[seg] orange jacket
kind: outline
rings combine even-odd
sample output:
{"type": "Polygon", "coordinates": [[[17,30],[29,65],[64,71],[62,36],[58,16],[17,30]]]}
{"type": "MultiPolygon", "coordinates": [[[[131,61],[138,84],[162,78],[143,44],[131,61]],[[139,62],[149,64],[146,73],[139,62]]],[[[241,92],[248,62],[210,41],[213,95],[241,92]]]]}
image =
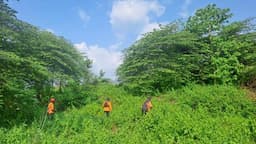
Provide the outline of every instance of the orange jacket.
{"type": "Polygon", "coordinates": [[[48,108],[47,113],[49,114],[53,114],[54,112],[54,104],[55,103],[51,102],[48,104],[48,108]]]}
{"type": "Polygon", "coordinates": [[[153,106],[151,102],[152,101],[148,101],[146,104],[147,109],[148,113],[152,108],[153,106]]]}
{"type": "Polygon", "coordinates": [[[103,110],[107,112],[113,111],[112,110],[112,105],[110,101],[105,101],[103,104],[103,110]]]}

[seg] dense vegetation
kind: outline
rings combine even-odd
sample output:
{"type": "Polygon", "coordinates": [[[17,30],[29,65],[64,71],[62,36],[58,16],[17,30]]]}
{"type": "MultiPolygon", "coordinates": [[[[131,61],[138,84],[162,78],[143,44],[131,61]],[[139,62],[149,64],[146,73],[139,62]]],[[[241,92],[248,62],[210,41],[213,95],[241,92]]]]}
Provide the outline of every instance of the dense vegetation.
{"type": "Polygon", "coordinates": [[[104,72],[100,71],[100,76],[93,75],[90,71],[91,61],[84,55],[79,53],[69,41],[61,37],[31,25],[16,18],[16,11],[10,8],[4,0],[0,0],[0,143],[14,144],[69,143],[132,143],[159,143],[163,144],[178,143],[256,143],[256,99],[255,94],[239,87],[243,85],[256,85],[256,52],[256,33],[253,18],[231,23],[229,21],[232,15],[228,9],[221,9],[213,4],[199,10],[185,22],[177,21],[163,26],[159,29],[147,34],[124,51],[124,63],[118,68],[119,84],[115,87],[109,80],[104,78],[104,72]],[[56,114],[54,120],[48,120],[46,116],[46,106],[50,97],[56,97],[56,114]],[[141,115],[141,105],[146,98],[142,96],[149,95],[154,95],[152,101],[154,109],[146,115],[141,115]],[[110,97],[113,104],[113,110],[109,118],[105,117],[102,108],[102,102],[106,97],[110,97]]]}
{"type": "Polygon", "coordinates": [[[60,94],[65,91],[65,97],[60,98],[62,103],[67,101],[70,102],[76,99],[84,101],[83,97],[79,99],[79,95],[72,95],[72,99],[66,96],[71,93],[66,93],[74,88],[70,87],[66,92],[63,88],[72,85],[78,85],[82,82],[86,82],[89,74],[90,61],[79,53],[70,42],[49,32],[40,29],[20,20],[15,17],[16,12],[9,7],[3,0],[0,0],[0,81],[0,124],[7,126],[18,122],[31,121],[35,117],[36,117],[41,107],[44,107],[51,95],[56,96],[56,88],[60,94]]]}
{"type": "Polygon", "coordinates": [[[4,129],[0,129],[0,143],[21,144],[34,143],[32,144],[51,143],[61,144],[76,143],[91,143],[95,144],[104,143],[118,144],[123,143],[128,143],[132,144],[137,143],[157,143],[161,144],[182,143],[256,143],[256,105],[246,97],[246,91],[230,86],[222,86],[218,85],[212,86],[203,86],[193,85],[177,90],[173,90],[152,99],[153,106],[153,110],[145,116],[141,116],[141,105],[146,98],[132,96],[128,94],[123,90],[110,86],[103,85],[94,89],[97,96],[97,100],[80,109],[71,109],[61,113],[57,113],[55,121],[47,121],[42,129],[40,129],[40,121],[36,121],[31,125],[23,125],[14,127],[8,130],[4,129]],[[104,114],[101,107],[105,96],[110,96],[113,103],[113,111],[108,119],[104,114]]]}
{"type": "Polygon", "coordinates": [[[135,94],[142,93],[153,93],[157,90],[161,92],[173,88],[177,88],[191,83],[206,84],[233,84],[237,85],[245,83],[250,80],[255,79],[256,41],[255,25],[253,25],[253,18],[242,21],[228,23],[228,22],[232,15],[228,9],[220,9],[213,4],[196,11],[194,16],[189,17],[186,22],[177,21],[163,26],[158,30],[147,34],[141,39],[136,42],[124,52],[124,63],[119,67],[118,72],[120,82],[127,89],[135,94]]]}

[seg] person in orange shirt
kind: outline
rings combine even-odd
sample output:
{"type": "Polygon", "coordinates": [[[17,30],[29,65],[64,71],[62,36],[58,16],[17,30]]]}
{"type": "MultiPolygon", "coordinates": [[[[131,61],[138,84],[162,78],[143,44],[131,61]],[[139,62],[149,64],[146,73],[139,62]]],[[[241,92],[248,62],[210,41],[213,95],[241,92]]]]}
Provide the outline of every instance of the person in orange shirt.
{"type": "Polygon", "coordinates": [[[103,105],[103,109],[107,117],[109,117],[110,113],[112,110],[112,104],[109,98],[108,98],[104,101],[103,105]]]}
{"type": "Polygon", "coordinates": [[[47,115],[48,113],[48,118],[52,120],[55,112],[55,106],[54,108],[55,99],[53,98],[51,98],[49,103],[48,106],[47,115]]]}
{"type": "Polygon", "coordinates": [[[153,98],[149,97],[148,97],[146,101],[143,103],[142,108],[142,114],[145,114],[151,110],[153,106],[151,102],[151,99],[153,98]]]}

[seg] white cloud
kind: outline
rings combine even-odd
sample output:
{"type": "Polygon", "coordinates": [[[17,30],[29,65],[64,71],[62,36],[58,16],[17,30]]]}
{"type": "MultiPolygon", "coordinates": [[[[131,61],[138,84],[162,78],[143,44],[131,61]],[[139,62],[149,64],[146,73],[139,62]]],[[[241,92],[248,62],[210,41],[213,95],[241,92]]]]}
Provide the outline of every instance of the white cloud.
{"type": "Polygon", "coordinates": [[[53,29],[47,28],[45,30],[54,34],[55,32],[53,29]]]}
{"type": "Polygon", "coordinates": [[[160,25],[163,25],[161,26],[168,24],[168,22],[163,22],[159,23],[153,22],[155,23],[150,23],[144,26],[144,27],[138,36],[136,40],[138,40],[142,38],[144,34],[151,32],[154,32],[152,31],[156,30],[160,29],[160,25]]]}
{"type": "Polygon", "coordinates": [[[78,10],[78,14],[81,20],[86,24],[88,21],[89,23],[90,17],[84,10],[80,9],[78,10]]]}
{"type": "Polygon", "coordinates": [[[78,51],[82,52],[86,52],[87,46],[88,45],[84,42],[80,42],[82,43],[74,44],[74,45],[77,49],[78,51]]]}
{"type": "Polygon", "coordinates": [[[149,32],[151,32],[155,29],[159,29],[160,28],[158,23],[151,23],[147,25],[146,25],[142,31],[143,34],[149,32]]]}
{"type": "Polygon", "coordinates": [[[114,30],[119,38],[125,38],[125,36],[129,33],[139,33],[143,30],[145,26],[151,23],[152,16],[157,16],[157,17],[161,16],[164,12],[165,11],[165,7],[161,5],[155,0],[123,0],[121,1],[116,1],[113,3],[112,10],[110,14],[110,23],[111,23],[114,30]]]}
{"type": "Polygon", "coordinates": [[[141,39],[143,36],[143,34],[150,32],[151,32],[155,29],[160,29],[159,24],[157,23],[150,23],[146,25],[145,25],[140,34],[138,35],[137,40],[141,39]]]}
{"type": "Polygon", "coordinates": [[[118,51],[121,47],[123,43],[122,42],[118,42],[118,43],[113,44],[109,46],[109,49],[114,51],[118,51]]]}
{"type": "MultiPolygon", "coordinates": [[[[88,45],[84,42],[80,42],[82,43],[75,44],[75,46],[80,52],[85,53],[86,53],[87,57],[93,61],[93,65],[92,70],[95,74],[98,74],[101,69],[105,72],[105,77],[110,78],[113,80],[117,79],[116,78],[115,72],[117,68],[122,62],[121,57],[122,53],[119,51],[115,50],[112,48],[104,48],[100,47],[97,45],[88,45]]],[[[120,44],[115,44],[112,46],[117,46],[120,44]]]]}
{"type": "Polygon", "coordinates": [[[192,2],[192,0],[185,0],[185,1],[182,6],[181,9],[180,13],[178,14],[183,18],[187,18],[189,15],[188,8],[189,6],[192,2]]]}

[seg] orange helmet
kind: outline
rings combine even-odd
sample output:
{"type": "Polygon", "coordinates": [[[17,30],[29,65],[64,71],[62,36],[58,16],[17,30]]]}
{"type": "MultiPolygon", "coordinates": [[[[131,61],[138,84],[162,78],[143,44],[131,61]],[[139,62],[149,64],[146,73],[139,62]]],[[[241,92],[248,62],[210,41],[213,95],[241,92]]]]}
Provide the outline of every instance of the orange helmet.
{"type": "Polygon", "coordinates": [[[56,99],[52,98],[51,97],[50,102],[55,102],[55,100],[56,99]]]}

